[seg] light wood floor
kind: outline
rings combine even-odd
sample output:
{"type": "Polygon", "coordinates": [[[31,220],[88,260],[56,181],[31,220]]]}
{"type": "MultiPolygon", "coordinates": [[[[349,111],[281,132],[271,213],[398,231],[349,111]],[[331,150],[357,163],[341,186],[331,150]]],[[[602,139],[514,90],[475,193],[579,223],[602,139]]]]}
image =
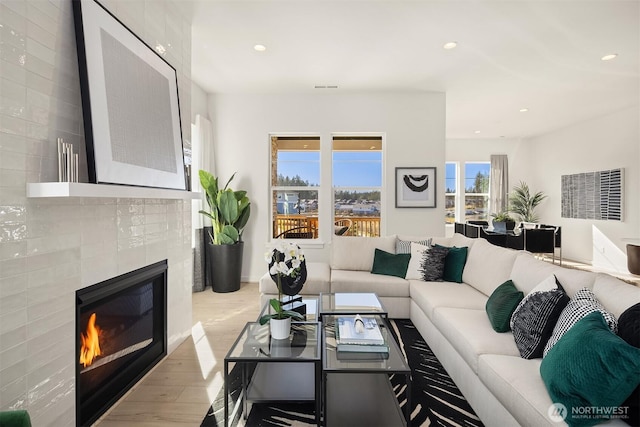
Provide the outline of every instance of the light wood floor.
{"type": "Polygon", "coordinates": [[[256,321],[259,311],[259,295],[257,283],[242,283],[240,291],[228,293],[213,293],[209,287],[203,292],[193,293],[193,328],[192,337],[184,342],[169,356],[161,362],[105,415],[94,425],[101,427],[128,427],[199,426],[203,419],[211,403],[223,386],[224,366],[224,357],[247,321],[256,321]]]}

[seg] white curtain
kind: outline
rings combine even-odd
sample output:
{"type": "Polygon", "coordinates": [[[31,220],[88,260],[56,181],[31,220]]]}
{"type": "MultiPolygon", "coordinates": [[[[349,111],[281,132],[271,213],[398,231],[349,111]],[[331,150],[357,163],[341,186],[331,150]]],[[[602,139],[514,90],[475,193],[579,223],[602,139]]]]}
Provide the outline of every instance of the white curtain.
{"type": "Polygon", "coordinates": [[[489,190],[490,198],[490,213],[498,213],[507,210],[508,206],[509,181],[508,176],[508,160],[507,155],[491,155],[490,184],[489,190]]]}
{"type": "Polygon", "coordinates": [[[203,197],[192,201],[192,226],[193,230],[192,239],[194,251],[194,270],[193,291],[203,291],[206,285],[204,255],[205,250],[204,242],[207,237],[204,227],[211,227],[210,220],[199,213],[200,210],[208,208],[205,195],[200,184],[199,175],[199,170],[205,170],[215,175],[214,164],[213,133],[211,121],[198,114],[192,127],[192,160],[191,183],[192,191],[201,193],[203,197]]]}

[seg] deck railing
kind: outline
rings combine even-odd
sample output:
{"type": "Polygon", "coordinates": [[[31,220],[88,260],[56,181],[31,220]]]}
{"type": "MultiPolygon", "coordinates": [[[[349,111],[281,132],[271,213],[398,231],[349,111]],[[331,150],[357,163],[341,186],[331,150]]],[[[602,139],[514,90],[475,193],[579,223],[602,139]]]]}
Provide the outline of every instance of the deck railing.
{"type": "MultiPolygon", "coordinates": [[[[292,215],[277,215],[273,227],[273,237],[278,236],[283,237],[288,230],[295,232],[307,232],[315,238],[318,238],[318,220],[317,216],[292,215]]],[[[380,218],[371,216],[335,216],[336,221],[347,219],[351,221],[350,228],[342,235],[347,236],[364,236],[368,237],[375,236],[380,236],[380,218]]]]}

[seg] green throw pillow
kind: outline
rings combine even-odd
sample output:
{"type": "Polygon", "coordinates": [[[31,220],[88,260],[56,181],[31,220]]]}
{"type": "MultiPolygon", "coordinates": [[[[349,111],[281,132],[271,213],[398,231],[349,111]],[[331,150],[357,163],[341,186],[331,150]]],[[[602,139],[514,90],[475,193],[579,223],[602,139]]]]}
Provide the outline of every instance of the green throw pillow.
{"type": "Polygon", "coordinates": [[[487,301],[485,308],[492,327],[497,332],[506,332],[510,331],[510,320],[513,313],[524,296],[523,292],[517,290],[512,280],[508,280],[496,288],[487,301]]]}
{"type": "Polygon", "coordinates": [[[375,251],[373,265],[371,272],[373,274],[377,274],[395,276],[403,278],[405,277],[411,256],[411,254],[392,254],[376,248],[375,251]]]}
{"type": "MultiPolygon", "coordinates": [[[[451,282],[462,283],[462,276],[467,257],[468,247],[444,247],[450,250],[445,258],[445,262],[443,276],[443,280],[451,282]]],[[[435,246],[440,246],[436,244],[435,246]]]]}
{"type": "Polygon", "coordinates": [[[607,416],[619,417],[624,414],[612,412],[622,410],[620,406],[640,383],[640,350],[628,344],[610,330],[601,313],[596,311],[587,315],[568,330],[543,359],[540,368],[542,378],[553,402],[566,406],[567,417],[564,421],[571,426],[591,426],[605,421],[607,416]]]}

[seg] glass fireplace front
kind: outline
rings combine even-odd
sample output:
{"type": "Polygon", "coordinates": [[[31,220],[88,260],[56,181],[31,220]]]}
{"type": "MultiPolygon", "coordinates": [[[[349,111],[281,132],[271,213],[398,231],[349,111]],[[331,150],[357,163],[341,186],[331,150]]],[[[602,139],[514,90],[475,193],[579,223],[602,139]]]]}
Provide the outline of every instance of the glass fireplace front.
{"type": "Polygon", "coordinates": [[[167,261],[165,260],[77,291],[76,326],[77,343],[76,348],[77,363],[76,373],[77,425],[90,425],[112,405],[146,373],[166,355],[166,313],[167,261]]]}

